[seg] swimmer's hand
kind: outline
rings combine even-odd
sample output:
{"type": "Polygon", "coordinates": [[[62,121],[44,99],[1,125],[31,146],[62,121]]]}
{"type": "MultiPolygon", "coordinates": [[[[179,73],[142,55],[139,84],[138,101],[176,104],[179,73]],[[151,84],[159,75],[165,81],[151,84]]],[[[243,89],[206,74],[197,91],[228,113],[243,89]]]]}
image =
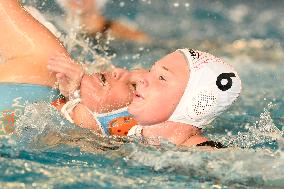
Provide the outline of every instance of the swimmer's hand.
{"type": "Polygon", "coordinates": [[[49,58],[47,68],[51,71],[56,73],[56,76],[61,94],[68,98],[70,98],[73,93],[80,88],[80,84],[84,74],[84,69],[83,65],[78,63],[70,58],[70,57],[63,54],[55,54],[55,55],[49,58]]]}

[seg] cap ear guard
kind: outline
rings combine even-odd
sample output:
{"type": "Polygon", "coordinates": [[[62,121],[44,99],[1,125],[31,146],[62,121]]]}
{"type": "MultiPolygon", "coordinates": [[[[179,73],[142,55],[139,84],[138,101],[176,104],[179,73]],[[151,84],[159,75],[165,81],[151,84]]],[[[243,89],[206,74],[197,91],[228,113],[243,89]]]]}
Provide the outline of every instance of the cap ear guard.
{"type": "Polygon", "coordinates": [[[225,63],[220,59],[208,53],[190,49],[178,49],[177,51],[181,52],[185,57],[190,69],[190,76],[183,95],[180,100],[180,101],[175,110],[169,119],[171,121],[189,124],[200,128],[214,120],[216,116],[220,114],[224,111],[236,100],[240,93],[241,89],[241,82],[237,72],[233,68],[233,67],[225,63]]]}

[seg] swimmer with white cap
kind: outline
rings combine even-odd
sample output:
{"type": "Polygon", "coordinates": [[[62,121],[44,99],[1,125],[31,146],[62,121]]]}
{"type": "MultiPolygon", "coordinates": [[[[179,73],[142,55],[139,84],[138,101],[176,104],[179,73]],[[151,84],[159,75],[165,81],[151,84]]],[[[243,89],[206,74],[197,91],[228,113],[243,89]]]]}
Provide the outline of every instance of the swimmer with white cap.
{"type": "Polygon", "coordinates": [[[128,110],[134,117],[139,124],[131,129],[127,135],[142,136],[146,138],[160,138],[165,139],[177,145],[190,146],[204,146],[223,147],[219,144],[209,140],[201,135],[201,131],[208,124],[229,107],[238,97],[241,91],[241,81],[236,71],[229,65],[225,63],[220,59],[208,53],[190,49],[178,49],[178,50],[166,56],[154,64],[149,72],[143,71],[133,74],[133,81],[136,85],[136,90],[134,100],[129,106],[128,110]]]}

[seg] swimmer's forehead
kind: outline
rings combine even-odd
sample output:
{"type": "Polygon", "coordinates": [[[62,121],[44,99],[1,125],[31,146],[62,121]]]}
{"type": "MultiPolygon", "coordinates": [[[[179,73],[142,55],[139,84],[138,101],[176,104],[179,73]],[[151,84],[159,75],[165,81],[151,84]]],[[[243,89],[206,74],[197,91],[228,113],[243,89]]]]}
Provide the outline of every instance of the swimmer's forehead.
{"type": "Polygon", "coordinates": [[[180,72],[184,70],[188,70],[188,66],[185,58],[183,54],[177,51],[174,52],[169,54],[164,57],[156,62],[153,66],[153,67],[158,68],[160,68],[167,71],[174,73],[180,74],[180,72]]]}

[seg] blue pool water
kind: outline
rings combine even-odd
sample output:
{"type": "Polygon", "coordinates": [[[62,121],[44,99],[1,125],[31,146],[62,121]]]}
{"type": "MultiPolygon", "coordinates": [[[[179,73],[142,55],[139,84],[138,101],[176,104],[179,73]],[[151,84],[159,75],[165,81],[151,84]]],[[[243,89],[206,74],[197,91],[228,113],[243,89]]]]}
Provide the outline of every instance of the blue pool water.
{"type": "Polygon", "coordinates": [[[99,59],[94,54],[106,55],[101,49],[101,45],[107,48],[107,54],[112,55],[111,62],[116,65],[130,68],[142,66],[149,67],[153,62],[169,52],[182,47],[188,47],[208,51],[221,57],[235,66],[241,77],[243,84],[242,94],[239,100],[226,112],[216,119],[206,131],[206,135],[210,138],[224,143],[232,148],[210,152],[202,151],[198,149],[178,148],[165,142],[160,148],[146,147],[137,142],[125,143],[118,139],[104,139],[87,131],[76,128],[62,120],[59,115],[43,103],[33,104],[26,107],[25,113],[18,123],[18,138],[14,136],[0,137],[0,188],[217,188],[284,188],[284,140],[282,130],[284,123],[284,52],[283,48],[284,22],[283,1],[276,1],[254,0],[248,2],[240,0],[219,1],[167,0],[141,0],[107,1],[104,8],[104,14],[109,18],[113,19],[119,17],[135,23],[143,30],[153,36],[154,42],[146,45],[114,40],[104,44],[98,44],[88,47],[87,42],[80,39],[73,39],[65,23],[63,16],[64,11],[53,1],[24,0],[25,3],[34,5],[46,15],[64,34],[62,38],[66,45],[76,58],[88,61],[99,59]]]}

